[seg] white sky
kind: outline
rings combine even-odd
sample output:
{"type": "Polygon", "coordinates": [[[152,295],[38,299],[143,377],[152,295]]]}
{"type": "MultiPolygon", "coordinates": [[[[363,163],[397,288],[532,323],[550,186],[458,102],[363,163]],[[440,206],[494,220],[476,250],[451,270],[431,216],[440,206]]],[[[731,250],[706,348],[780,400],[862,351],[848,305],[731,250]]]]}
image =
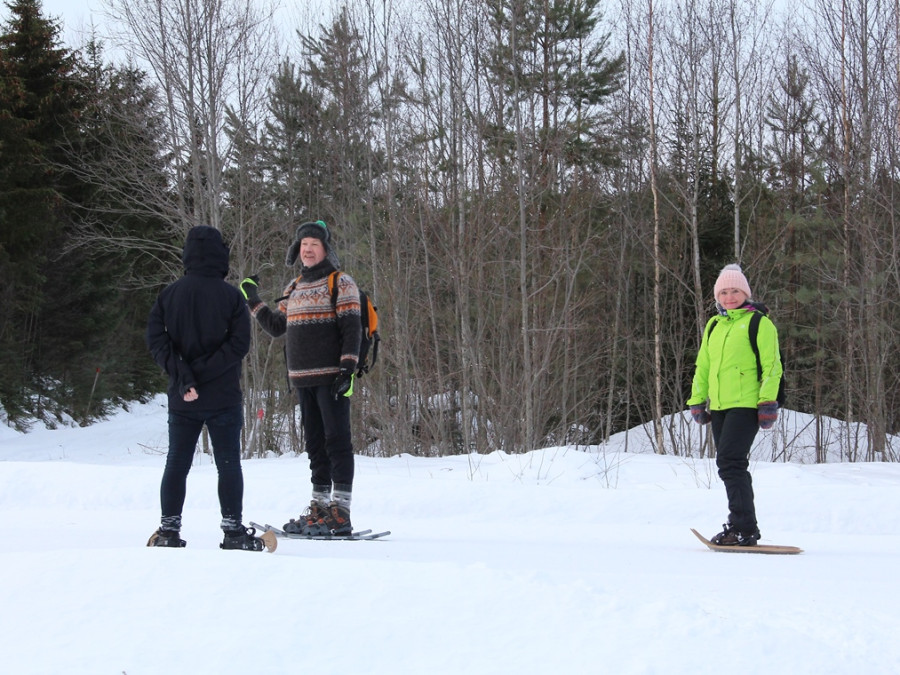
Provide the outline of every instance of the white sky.
{"type": "MultiPolygon", "coordinates": [[[[41,0],[44,14],[51,17],[60,19],[62,24],[62,36],[64,44],[71,48],[77,48],[86,42],[93,26],[98,28],[98,34],[102,39],[103,31],[99,29],[104,21],[103,13],[105,6],[104,0],[41,0]]],[[[279,22],[284,26],[300,25],[300,19],[311,11],[316,21],[325,20],[330,5],[335,5],[344,0],[274,0],[279,6],[279,22]]],[[[8,13],[4,6],[0,4],[0,17],[6,18],[8,13]]]]}
{"type": "Polygon", "coordinates": [[[80,21],[82,18],[87,19],[94,7],[99,8],[99,3],[94,0],[42,0],[43,9],[45,14],[62,17],[66,25],[80,21]]]}
{"type": "MultiPolygon", "coordinates": [[[[101,4],[100,0],[42,0],[43,14],[52,18],[60,19],[63,25],[62,38],[67,47],[78,47],[83,41],[80,36],[90,33],[92,24],[99,25],[103,22],[100,14],[101,4]]],[[[5,8],[3,9],[4,19],[9,15],[5,8]]]]}

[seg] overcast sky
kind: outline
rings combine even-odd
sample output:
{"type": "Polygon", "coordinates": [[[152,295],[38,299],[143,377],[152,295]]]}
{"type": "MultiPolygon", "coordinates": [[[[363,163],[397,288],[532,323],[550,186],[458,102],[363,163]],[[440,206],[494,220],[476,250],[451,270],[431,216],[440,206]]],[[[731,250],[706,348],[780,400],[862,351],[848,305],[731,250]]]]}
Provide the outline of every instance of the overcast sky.
{"type": "MultiPolygon", "coordinates": [[[[60,19],[63,25],[62,37],[65,45],[72,48],[76,48],[84,44],[91,32],[92,26],[102,26],[104,20],[102,14],[105,5],[104,0],[41,0],[44,15],[60,19]]],[[[301,18],[308,20],[311,14],[315,26],[321,22],[326,22],[330,12],[329,8],[344,0],[268,0],[276,2],[279,8],[279,22],[282,27],[302,25],[301,18]]],[[[0,14],[4,19],[8,17],[8,12],[4,6],[0,4],[0,14]]],[[[104,31],[100,30],[100,37],[104,31]]]]}

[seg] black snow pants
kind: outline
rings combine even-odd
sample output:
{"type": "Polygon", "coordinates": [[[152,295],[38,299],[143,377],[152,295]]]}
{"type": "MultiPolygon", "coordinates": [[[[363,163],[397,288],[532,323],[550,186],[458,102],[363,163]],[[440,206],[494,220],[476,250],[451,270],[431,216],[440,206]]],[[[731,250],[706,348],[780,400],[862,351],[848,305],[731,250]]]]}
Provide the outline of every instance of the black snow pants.
{"type": "Polygon", "coordinates": [[[711,426],[716,449],[716,462],[719,476],[725,485],[729,511],[729,524],[742,533],[755,533],[758,528],[756,517],[751,474],[749,470],[749,453],[758,430],[757,408],[733,408],[728,410],[711,411],[711,426]]]}

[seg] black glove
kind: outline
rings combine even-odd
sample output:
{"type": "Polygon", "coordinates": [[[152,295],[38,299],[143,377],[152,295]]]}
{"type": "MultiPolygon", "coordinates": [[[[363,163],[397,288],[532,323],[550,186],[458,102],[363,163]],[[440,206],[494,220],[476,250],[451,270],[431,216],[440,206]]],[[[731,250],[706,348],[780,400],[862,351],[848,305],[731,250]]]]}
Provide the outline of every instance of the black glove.
{"type": "Polygon", "coordinates": [[[258,290],[259,275],[253,275],[246,278],[240,283],[240,289],[247,302],[250,306],[254,306],[262,302],[258,294],[258,290]]]}
{"type": "Polygon", "coordinates": [[[705,404],[699,404],[690,406],[690,412],[695,422],[701,425],[708,424],[711,420],[711,415],[707,410],[705,404]]]}
{"type": "Polygon", "coordinates": [[[334,400],[338,400],[342,396],[347,396],[352,395],[354,375],[353,371],[342,368],[334,380],[331,391],[334,400]]]}
{"type": "Polygon", "coordinates": [[[778,416],[778,404],[776,400],[771,402],[763,402],[758,404],[758,420],[759,428],[765,430],[771,429],[774,425],[778,416]]]}

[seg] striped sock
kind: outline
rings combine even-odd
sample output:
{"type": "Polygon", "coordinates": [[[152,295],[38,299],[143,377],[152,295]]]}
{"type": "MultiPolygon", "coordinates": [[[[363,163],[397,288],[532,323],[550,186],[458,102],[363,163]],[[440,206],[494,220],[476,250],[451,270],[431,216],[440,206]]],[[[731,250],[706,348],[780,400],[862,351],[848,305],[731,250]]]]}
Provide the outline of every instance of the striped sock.
{"type": "Polygon", "coordinates": [[[333,501],[339,505],[349,510],[352,496],[352,489],[350,486],[336,485],[332,497],[333,501]]]}
{"type": "Polygon", "coordinates": [[[230,516],[222,517],[221,525],[221,529],[226,532],[243,531],[243,526],[240,520],[230,516]]]}
{"type": "Polygon", "coordinates": [[[312,493],[312,500],[320,505],[320,506],[327,507],[331,500],[331,485],[326,486],[314,485],[312,493]]]}
{"type": "Polygon", "coordinates": [[[169,531],[180,532],[182,521],[182,515],[176,515],[174,516],[162,516],[161,521],[160,530],[169,531]]]}

